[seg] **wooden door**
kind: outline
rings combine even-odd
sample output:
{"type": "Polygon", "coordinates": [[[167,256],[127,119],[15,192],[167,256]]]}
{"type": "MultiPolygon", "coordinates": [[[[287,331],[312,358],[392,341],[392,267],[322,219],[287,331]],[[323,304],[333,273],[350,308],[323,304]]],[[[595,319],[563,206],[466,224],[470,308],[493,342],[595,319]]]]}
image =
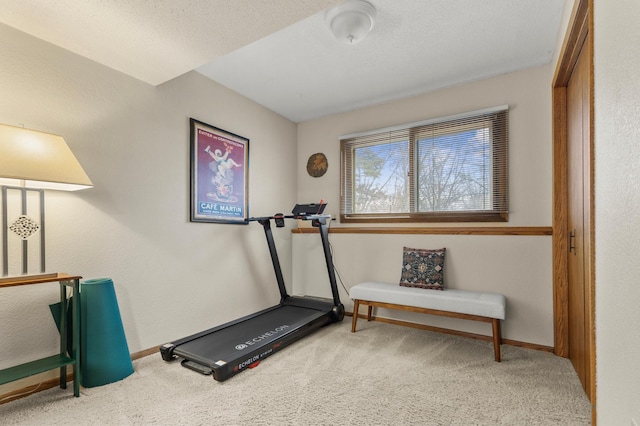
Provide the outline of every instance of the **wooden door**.
{"type": "Polygon", "coordinates": [[[570,359],[592,404],[592,424],[596,419],[596,381],[594,308],[595,304],[595,264],[594,245],[595,225],[594,221],[593,114],[593,0],[576,0],[574,6],[553,81],[554,197],[553,230],[554,333],[556,354],[570,359]]]}
{"type": "Polygon", "coordinates": [[[591,181],[590,82],[590,55],[583,45],[567,87],[567,232],[569,237],[567,261],[568,283],[568,344],[569,356],[586,392],[590,397],[591,384],[591,356],[593,320],[591,307],[590,268],[590,243],[591,181]]]}

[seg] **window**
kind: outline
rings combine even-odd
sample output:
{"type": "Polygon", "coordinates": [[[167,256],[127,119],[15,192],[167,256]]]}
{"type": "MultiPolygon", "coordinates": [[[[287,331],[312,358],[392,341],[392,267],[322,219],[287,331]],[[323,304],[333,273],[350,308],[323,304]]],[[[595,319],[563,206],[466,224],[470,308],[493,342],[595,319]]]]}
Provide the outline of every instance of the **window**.
{"type": "Polygon", "coordinates": [[[508,108],[504,106],[480,111],[341,137],[341,222],[497,222],[508,221],[508,108]]]}

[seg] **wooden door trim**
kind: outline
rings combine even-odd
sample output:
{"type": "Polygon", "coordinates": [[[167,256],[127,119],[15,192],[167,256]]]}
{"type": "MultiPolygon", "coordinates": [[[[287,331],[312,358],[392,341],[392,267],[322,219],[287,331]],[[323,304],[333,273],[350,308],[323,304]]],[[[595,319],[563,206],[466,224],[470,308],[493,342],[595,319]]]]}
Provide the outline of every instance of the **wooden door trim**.
{"type": "Polygon", "coordinates": [[[588,4],[590,0],[578,0],[574,6],[569,26],[558,61],[552,86],[553,132],[553,212],[552,231],[553,259],[554,328],[554,336],[555,354],[564,357],[568,357],[568,275],[567,262],[568,242],[567,227],[568,219],[567,142],[567,85],[578,58],[578,54],[588,33],[588,4]]]}
{"type": "Polygon", "coordinates": [[[590,355],[590,389],[586,389],[594,408],[592,414],[595,421],[595,325],[593,321],[595,309],[595,272],[594,169],[594,155],[593,58],[593,0],[576,0],[556,69],[552,85],[553,135],[553,235],[552,239],[553,253],[554,341],[556,355],[569,357],[568,336],[568,237],[567,233],[568,213],[567,146],[567,86],[583,45],[591,58],[590,81],[590,118],[589,129],[590,135],[589,194],[590,198],[588,216],[589,228],[585,237],[587,248],[585,262],[589,263],[585,278],[589,295],[587,299],[591,322],[588,326],[591,334],[590,355]]]}
{"type": "Polygon", "coordinates": [[[563,44],[554,75],[553,84],[554,88],[567,86],[578,58],[582,46],[589,33],[590,24],[589,13],[591,0],[576,0],[569,23],[569,26],[563,44]]]}

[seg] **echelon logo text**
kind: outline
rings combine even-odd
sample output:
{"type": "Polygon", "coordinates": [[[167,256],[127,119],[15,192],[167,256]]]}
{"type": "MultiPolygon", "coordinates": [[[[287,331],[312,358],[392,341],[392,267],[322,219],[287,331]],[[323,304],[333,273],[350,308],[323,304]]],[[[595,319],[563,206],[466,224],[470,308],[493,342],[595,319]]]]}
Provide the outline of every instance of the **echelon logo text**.
{"type": "Polygon", "coordinates": [[[263,340],[278,334],[290,327],[287,325],[280,325],[282,326],[275,327],[274,330],[268,331],[245,342],[239,344],[235,346],[235,349],[239,351],[246,349],[259,342],[263,340]]]}

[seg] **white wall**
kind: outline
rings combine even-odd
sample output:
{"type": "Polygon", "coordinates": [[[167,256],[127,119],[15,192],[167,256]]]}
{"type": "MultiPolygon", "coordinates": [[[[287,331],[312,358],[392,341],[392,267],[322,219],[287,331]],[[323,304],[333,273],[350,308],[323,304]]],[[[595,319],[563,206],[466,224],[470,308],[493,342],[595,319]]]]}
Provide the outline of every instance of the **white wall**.
{"type": "MultiPolygon", "coordinates": [[[[427,94],[298,124],[298,199],[312,201],[323,199],[328,202],[327,211],[337,217],[339,211],[339,141],[340,135],[509,104],[510,214],[508,223],[461,224],[465,226],[551,226],[552,169],[550,65],[504,75],[427,94]],[[307,157],[316,152],[324,152],[329,162],[328,172],[321,178],[309,177],[305,168],[307,157]]],[[[447,286],[462,289],[499,292],[507,296],[507,319],[504,323],[503,336],[510,339],[553,347],[552,266],[551,236],[543,236],[363,235],[357,234],[331,234],[336,264],[348,287],[367,280],[399,281],[402,247],[435,248],[446,247],[445,279],[447,286]]],[[[307,255],[308,251],[320,256],[319,243],[312,235],[294,235],[294,291],[310,294],[327,292],[326,273],[307,255]]],[[[482,325],[464,321],[387,312],[388,316],[491,335],[491,331],[482,325]]],[[[345,290],[340,289],[343,300],[349,311],[353,307],[345,290]]],[[[433,224],[428,226],[449,226],[453,224],[433,224]]],[[[332,227],[342,226],[339,222],[333,222],[332,227]]]]}
{"type": "MultiPolygon", "coordinates": [[[[194,333],[279,302],[279,295],[262,228],[256,223],[245,225],[189,223],[189,120],[190,116],[250,139],[249,214],[262,216],[289,209],[295,201],[296,125],[280,116],[195,73],[188,73],[158,87],[154,87],[0,24],[0,122],[60,134],[65,138],[96,187],[76,193],[46,192],[48,270],[82,275],[85,279],[107,277],[114,281],[130,351],[136,352],[194,333]]],[[[55,352],[57,346],[56,333],[47,305],[58,298],[56,285],[3,289],[0,298],[0,368],[55,352]]],[[[290,227],[275,233],[286,280],[291,276],[290,227]]]]}
{"type": "Polygon", "coordinates": [[[597,421],[599,425],[630,425],[632,417],[640,425],[640,286],[640,264],[637,259],[640,248],[640,139],[640,80],[637,73],[640,65],[640,29],[636,21],[640,15],[640,2],[633,0],[622,0],[614,2],[595,1],[594,10],[595,142],[595,219],[596,333],[597,421]]]}

